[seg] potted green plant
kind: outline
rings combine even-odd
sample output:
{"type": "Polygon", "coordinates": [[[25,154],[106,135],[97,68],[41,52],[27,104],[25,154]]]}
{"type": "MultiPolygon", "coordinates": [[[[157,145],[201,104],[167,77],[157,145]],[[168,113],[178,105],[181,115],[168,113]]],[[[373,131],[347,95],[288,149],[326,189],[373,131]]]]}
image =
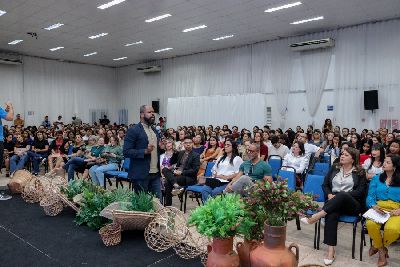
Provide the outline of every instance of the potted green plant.
{"type": "Polygon", "coordinates": [[[208,245],[208,253],[207,266],[239,266],[239,259],[237,255],[233,250],[233,237],[236,235],[238,227],[245,216],[244,204],[239,195],[233,194],[229,194],[224,196],[220,195],[214,198],[211,198],[202,206],[197,207],[191,214],[188,221],[189,225],[195,225],[199,233],[208,237],[213,238],[212,245],[208,245]]]}
{"type": "Polygon", "coordinates": [[[286,223],[309,210],[317,210],[318,206],[313,200],[313,196],[309,194],[305,194],[299,191],[292,191],[288,189],[286,180],[277,180],[279,181],[270,182],[267,180],[261,180],[254,185],[249,192],[249,196],[244,199],[246,213],[249,215],[244,222],[248,221],[239,228],[239,232],[247,239],[251,240],[254,239],[259,240],[264,235],[264,243],[259,245],[250,253],[240,251],[239,255],[249,255],[248,259],[252,266],[292,266],[297,264],[298,260],[298,248],[296,244],[291,244],[288,250],[285,246],[286,234],[286,223]],[[296,247],[296,256],[289,250],[296,247]],[[264,228],[264,233],[261,232],[264,228]]]}

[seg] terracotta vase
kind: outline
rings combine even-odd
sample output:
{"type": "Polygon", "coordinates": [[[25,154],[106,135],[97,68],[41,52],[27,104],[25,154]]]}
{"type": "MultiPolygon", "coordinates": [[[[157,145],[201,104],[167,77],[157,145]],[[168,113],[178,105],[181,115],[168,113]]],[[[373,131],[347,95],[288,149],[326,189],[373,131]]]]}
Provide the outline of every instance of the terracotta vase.
{"type": "Polygon", "coordinates": [[[260,241],[244,239],[244,242],[238,242],[236,245],[237,252],[239,256],[240,264],[241,267],[251,267],[250,259],[250,255],[251,251],[255,249],[260,243],[260,241]]]}
{"type": "Polygon", "coordinates": [[[233,250],[233,237],[224,239],[218,238],[213,238],[212,244],[207,246],[208,252],[208,257],[206,265],[208,267],[239,267],[239,258],[237,254],[233,250]]]}
{"type": "Polygon", "coordinates": [[[260,244],[257,248],[250,252],[250,259],[251,267],[294,267],[298,266],[299,256],[299,249],[297,245],[293,243],[287,248],[285,247],[286,233],[286,226],[270,226],[265,223],[264,234],[264,240],[263,244],[260,244]],[[292,253],[292,248],[295,248],[296,253],[292,253]]]}

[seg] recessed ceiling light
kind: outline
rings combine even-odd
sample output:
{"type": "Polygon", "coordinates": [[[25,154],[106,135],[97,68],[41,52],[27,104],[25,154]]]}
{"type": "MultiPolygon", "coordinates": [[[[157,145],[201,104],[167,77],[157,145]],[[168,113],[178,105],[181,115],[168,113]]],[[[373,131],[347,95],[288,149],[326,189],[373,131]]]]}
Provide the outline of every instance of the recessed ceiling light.
{"type": "Polygon", "coordinates": [[[164,48],[162,49],[156,50],[153,52],[157,53],[166,51],[174,49],[172,48],[164,48]]]}
{"type": "Polygon", "coordinates": [[[181,32],[188,32],[200,29],[206,28],[208,26],[204,25],[201,25],[196,27],[185,29],[181,32]]]}
{"type": "Polygon", "coordinates": [[[280,6],[273,8],[268,9],[263,12],[266,12],[268,13],[280,10],[289,8],[297,6],[302,4],[302,2],[296,2],[292,3],[280,6]]]}
{"type": "Polygon", "coordinates": [[[49,49],[50,51],[54,51],[59,50],[65,48],[63,47],[57,47],[49,49]]]}
{"type": "Polygon", "coordinates": [[[163,15],[162,15],[149,19],[146,20],[144,21],[148,23],[160,20],[171,16],[171,14],[165,14],[163,15]]]}
{"type": "Polygon", "coordinates": [[[88,57],[94,55],[98,54],[96,53],[98,52],[91,52],[93,53],[86,54],[83,56],[88,57]]]}
{"type": "Polygon", "coordinates": [[[129,46],[141,44],[144,42],[142,41],[137,41],[137,42],[125,44],[125,46],[129,47],[127,46],[129,46]]]}
{"type": "Polygon", "coordinates": [[[24,40],[14,40],[14,41],[7,43],[10,45],[15,45],[23,41],[24,40]]]}
{"type": "Polygon", "coordinates": [[[65,24],[59,23],[52,25],[43,29],[48,30],[49,30],[49,31],[60,27],[64,25],[65,24]]]}
{"type": "Polygon", "coordinates": [[[94,39],[108,35],[108,33],[102,33],[95,35],[87,37],[90,39],[94,39]]]}
{"type": "Polygon", "coordinates": [[[228,35],[226,36],[222,36],[217,38],[211,39],[215,41],[224,40],[225,39],[234,37],[234,35],[228,35]]]}
{"type": "Polygon", "coordinates": [[[125,0],[115,0],[104,4],[97,7],[98,8],[104,10],[102,9],[106,9],[110,7],[121,3],[127,1],[125,0]]]}
{"type": "Polygon", "coordinates": [[[0,10],[0,16],[1,16],[7,13],[6,11],[0,10]]]}
{"type": "Polygon", "coordinates": [[[295,25],[309,22],[314,21],[321,20],[325,18],[323,16],[319,16],[319,17],[312,18],[298,21],[296,21],[289,24],[295,25]]]}
{"type": "Polygon", "coordinates": [[[115,61],[117,61],[127,59],[127,57],[122,57],[113,59],[115,61]]]}

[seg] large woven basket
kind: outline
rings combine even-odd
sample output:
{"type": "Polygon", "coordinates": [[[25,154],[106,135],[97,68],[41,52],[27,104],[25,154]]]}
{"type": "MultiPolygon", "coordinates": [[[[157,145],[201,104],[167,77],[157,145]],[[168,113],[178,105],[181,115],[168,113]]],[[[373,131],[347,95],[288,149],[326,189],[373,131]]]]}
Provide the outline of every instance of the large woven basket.
{"type": "Polygon", "coordinates": [[[121,241],[121,225],[120,225],[116,223],[112,223],[106,225],[99,230],[99,233],[101,237],[104,244],[104,245],[109,246],[113,246],[119,244],[121,241]]]}
{"type": "Polygon", "coordinates": [[[44,190],[43,185],[41,180],[35,177],[34,176],[26,185],[22,193],[22,197],[26,202],[31,203],[35,203],[39,202],[42,198],[44,194],[44,190]]]}
{"type": "Polygon", "coordinates": [[[52,195],[48,195],[43,198],[40,202],[40,206],[42,206],[46,215],[51,216],[55,216],[62,212],[63,208],[63,203],[59,197],[59,196],[54,194],[52,195]]]}
{"type": "MultiPolygon", "coordinates": [[[[113,222],[120,224],[123,230],[144,230],[155,217],[157,213],[155,212],[147,212],[131,211],[113,210],[112,213],[113,222]]],[[[153,206],[155,211],[158,211],[162,207],[158,199],[153,199],[153,206]]]]}
{"type": "Polygon", "coordinates": [[[60,193],[58,195],[59,197],[65,205],[70,207],[77,212],[80,212],[80,209],[76,204],[69,200],[68,199],[64,194],[60,193]]]}
{"type": "Polygon", "coordinates": [[[32,174],[29,172],[25,170],[19,170],[15,172],[12,179],[8,182],[8,186],[12,194],[13,193],[22,193],[26,185],[32,178],[32,174]]]}

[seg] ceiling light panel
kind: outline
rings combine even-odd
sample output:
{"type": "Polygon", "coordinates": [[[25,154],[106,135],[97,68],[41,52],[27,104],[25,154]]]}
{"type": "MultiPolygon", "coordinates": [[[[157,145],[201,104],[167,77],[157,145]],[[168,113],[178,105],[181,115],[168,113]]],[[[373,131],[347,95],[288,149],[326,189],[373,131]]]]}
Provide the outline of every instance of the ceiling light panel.
{"type": "Polygon", "coordinates": [[[218,41],[234,37],[234,35],[225,35],[227,36],[223,36],[212,39],[212,40],[217,41],[218,41]]]}
{"type": "Polygon", "coordinates": [[[137,42],[125,44],[126,45],[123,45],[128,47],[129,46],[141,44],[144,42],[142,41],[137,41],[137,42]]]}
{"type": "Polygon", "coordinates": [[[322,16],[318,16],[320,17],[311,18],[298,21],[296,21],[289,24],[295,25],[300,24],[301,24],[314,21],[321,20],[325,18],[322,16]]]}
{"type": "Polygon", "coordinates": [[[280,10],[289,8],[297,6],[303,4],[300,2],[295,2],[293,3],[292,3],[280,6],[273,8],[268,9],[263,12],[266,12],[268,13],[278,11],[280,10]]]}
{"type": "Polygon", "coordinates": [[[49,49],[51,51],[55,51],[65,48],[63,47],[57,47],[49,49]]]}
{"type": "Polygon", "coordinates": [[[128,58],[126,57],[119,57],[121,58],[116,58],[112,60],[117,61],[123,60],[128,58]]]}
{"type": "Polygon", "coordinates": [[[7,13],[6,11],[0,10],[0,16],[1,16],[7,13]]]}
{"type": "Polygon", "coordinates": [[[185,29],[181,32],[187,33],[185,32],[189,32],[200,29],[207,28],[207,26],[205,25],[201,25],[199,26],[186,29],[185,29]]]}
{"type": "Polygon", "coordinates": [[[153,52],[157,53],[166,51],[174,49],[172,48],[164,48],[162,49],[156,50],[153,52]]]}
{"type": "Polygon", "coordinates": [[[10,45],[15,45],[23,41],[24,40],[14,40],[14,41],[7,43],[10,45]]]}
{"type": "Polygon", "coordinates": [[[109,35],[107,34],[109,33],[102,33],[95,35],[87,37],[90,39],[94,39],[99,38],[105,36],[109,35]]]}
{"type": "Polygon", "coordinates": [[[96,53],[98,52],[91,52],[93,53],[85,54],[84,57],[88,57],[94,55],[98,54],[96,53]]]}
{"type": "Polygon", "coordinates": [[[162,15],[152,18],[146,20],[144,21],[148,23],[156,21],[161,20],[163,19],[171,16],[171,14],[166,14],[162,15]]]}
{"type": "Polygon", "coordinates": [[[101,5],[96,8],[98,8],[103,10],[113,6],[121,3],[127,1],[125,0],[116,0],[109,2],[101,5]]]}
{"type": "Polygon", "coordinates": [[[55,23],[57,24],[54,24],[48,27],[44,28],[45,30],[49,30],[49,31],[60,27],[64,25],[65,24],[59,23],[55,23]]]}

